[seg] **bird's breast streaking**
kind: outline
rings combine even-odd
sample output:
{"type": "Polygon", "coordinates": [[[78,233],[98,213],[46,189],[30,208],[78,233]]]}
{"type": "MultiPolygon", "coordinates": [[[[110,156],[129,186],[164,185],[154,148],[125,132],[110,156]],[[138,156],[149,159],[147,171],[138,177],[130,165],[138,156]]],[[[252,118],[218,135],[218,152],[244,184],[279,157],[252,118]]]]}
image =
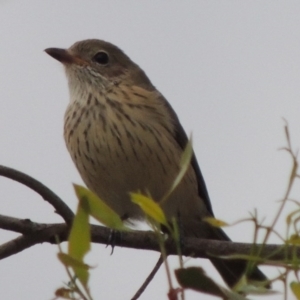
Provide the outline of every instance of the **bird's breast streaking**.
{"type": "MultiPolygon", "coordinates": [[[[157,201],[161,200],[174,180],[179,170],[179,163],[182,150],[176,143],[174,139],[174,125],[171,120],[167,107],[160,103],[162,96],[157,92],[150,92],[137,87],[120,86],[112,93],[102,94],[82,93],[71,100],[65,115],[65,138],[68,149],[87,186],[97,194],[122,216],[128,216],[132,218],[142,218],[141,212],[135,204],[131,203],[128,193],[139,191],[150,194],[157,201]]],[[[178,204],[188,197],[197,199],[197,187],[195,175],[191,167],[183,182],[172,195],[167,202],[173,208],[171,214],[175,216],[178,204]]]]}

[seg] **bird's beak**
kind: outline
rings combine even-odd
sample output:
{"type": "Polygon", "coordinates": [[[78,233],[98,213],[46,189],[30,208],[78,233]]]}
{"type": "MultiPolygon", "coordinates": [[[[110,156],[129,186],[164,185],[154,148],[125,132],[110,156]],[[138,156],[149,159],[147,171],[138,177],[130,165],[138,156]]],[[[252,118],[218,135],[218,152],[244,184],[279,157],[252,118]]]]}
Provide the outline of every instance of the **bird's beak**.
{"type": "Polygon", "coordinates": [[[70,53],[67,49],[55,48],[49,48],[45,49],[45,52],[55,59],[62,63],[63,64],[76,64],[81,65],[86,64],[86,62],[80,58],[70,53]]]}

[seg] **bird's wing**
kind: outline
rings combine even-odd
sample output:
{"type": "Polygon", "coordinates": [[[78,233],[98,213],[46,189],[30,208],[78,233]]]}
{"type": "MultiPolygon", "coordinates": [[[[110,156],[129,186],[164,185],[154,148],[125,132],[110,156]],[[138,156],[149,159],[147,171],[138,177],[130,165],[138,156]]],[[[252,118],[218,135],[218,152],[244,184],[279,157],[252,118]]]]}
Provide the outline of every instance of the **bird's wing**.
{"type": "MultiPolygon", "coordinates": [[[[191,161],[192,168],[193,168],[196,175],[198,186],[198,191],[199,197],[203,200],[206,205],[208,211],[213,217],[213,213],[211,204],[209,196],[204,179],[197,161],[194,151],[193,152],[193,153],[191,161]]],[[[180,148],[184,150],[188,142],[188,139],[186,134],[179,120],[177,115],[171,106],[166,99],[162,96],[162,100],[165,104],[172,117],[174,121],[175,127],[175,133],[174,138],[180,147],[180,148]]]]}

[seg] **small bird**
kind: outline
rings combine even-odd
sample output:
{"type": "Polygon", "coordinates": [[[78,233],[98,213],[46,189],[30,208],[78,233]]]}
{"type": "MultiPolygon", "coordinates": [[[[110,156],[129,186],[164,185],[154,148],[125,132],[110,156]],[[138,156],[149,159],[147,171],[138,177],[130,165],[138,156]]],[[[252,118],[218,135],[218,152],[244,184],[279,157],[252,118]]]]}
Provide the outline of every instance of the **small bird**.
{"type": "MultiPolygon", "coordinates": [[[[125,220],[143,219],[144,215],[138,206],[131,202],[129,193],[139,191],[150,195],[159,202],[169,189],[180,169],[180,159],[188,140],[187,136],[175,112],[165,98],[153,85],[143,70],[116,46],[103,40],[90,39],[77,42],[68,49],[48,48],[46,52],[64,65],[69,85],[70,101],[65,114],[64,125],[64,137],[69,152],[85,184],[125,220]]],[[[183,237],[194,237],[230,241],[226,234],[219,228],[214,228],[202,219],[214,216],[208,192],[194,153],[188,170],[180,183],[162,207],[168,219],[176,218],[182,231],[183,237]]],[[[240,260],[223,260],[212,257],[211,261],[227,284],[232,287],[236,284],[245,271],[246,263],[240,260]]],[[[265,281],[266,277],[258,268],[254,268],[247,278],[257,281],[265,281]]]]}

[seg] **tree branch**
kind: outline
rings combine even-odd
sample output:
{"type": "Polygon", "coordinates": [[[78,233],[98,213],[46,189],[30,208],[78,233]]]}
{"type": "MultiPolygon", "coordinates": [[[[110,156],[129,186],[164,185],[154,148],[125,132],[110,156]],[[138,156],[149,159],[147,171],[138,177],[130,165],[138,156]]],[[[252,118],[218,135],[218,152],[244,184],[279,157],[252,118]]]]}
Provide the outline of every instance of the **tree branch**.
{"type": "Polygon", "coordinates": [[[26,174],[11,168],[0,165],[0,176],[6,177],[23,184],[33,190],[37,193],[42,196],[44,200],[48,202],[54,207],[56,211],[64,220],[67,224],[71,225],[74,215],[70,208],[53,192],[47,187],[37,180],[26,174]]]}
{"type": "MultiPolygon", "coordinates": [[[[21,233],[23,235],[0,246],[0,259],[4,258],[17,253],[36,244],[45,242],[53,244],[56,244],[56,237],[61,242],[67,241],[69,228],[66,224],[45,224],[33,222],[27,219],[23,220],[0,215],[0,228],[21,233]]],[[[239,254],[242,255],[249,255],[253,249],[253,244],[228,242],[226,241],[212,240],[193,238],[185,238],[182,253],[184,256],[188,256],[196,258],[209,258],[212,256],[227,256],[239,254]]],[[[122,232],[120,238],[116,239],[115,244],[117,246],[135,249],[150,250],[160,252],[159,246],[157,242],[157,238],[154,232],[146,231],[133,231],[129,232],[122,232]]],[[[261,254],[262,259],[266,256],[269,260],[276,261],[282,260],[286,261],[295,259],[295,257],[300,257],[300,247],[293,246],[273,245],[264,245],[261,254]]],[[[92,242],[106,245],[110,238],[111,230],[103,226],[91,225],[91,234],[92,242]]],[[[166,250],[169,255],[177,255],[175,243],[171,240],[166,240],[166,250]]],[[[258,244],[257,247],[263,247],[258,244]]]]}
{"type": "MultiPolygon", "coordinates": [[[[66,224],[43,224],[31,223],[38,228],[44,228],[42,229],[35,230],[30,234],[22,235],[8,242],[1,245],[0,248],[0,260],[10,256],[18,253],[30,247],[40,243],[47,242],[54,243],[55,236],[58,236],[64,240],[67,240],[68,234],[68,228],[66,224]]],[[[19,220],[22,222],[24,220],[19,220]]]]}

